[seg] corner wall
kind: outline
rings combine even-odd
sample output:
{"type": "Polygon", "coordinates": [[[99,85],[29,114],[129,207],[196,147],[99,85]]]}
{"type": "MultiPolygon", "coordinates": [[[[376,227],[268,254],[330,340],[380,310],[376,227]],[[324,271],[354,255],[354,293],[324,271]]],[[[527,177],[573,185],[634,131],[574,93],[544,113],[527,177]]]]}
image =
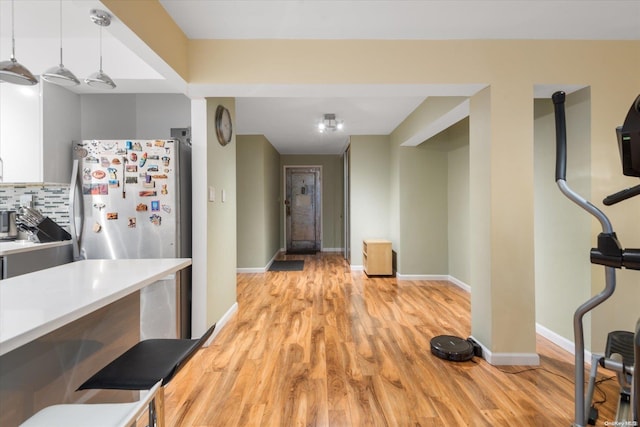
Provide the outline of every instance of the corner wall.
{"type": "Polygon", "coordinates": [[[353,268],[359,268],[363,266],[362,251],[362,243],[364,239],[375,238],[390,239],[390,176],[389,165],[390,145],[388,136],[351,136],[350,155],[351,164],[350,177],[350,187],[351,201],[350,205],[351,255],[351,264],[353,268]]]}
{"type": "Polygon", "coordinates": [[[236,171],[238,198],[237,241],[238,239],[238,269],[264,269],[280,248],[280,223],[279,219],[280,201],[280,188],[279,184],[280,170],[280,155],[265,137],[261,135],[239,135],[236,140],[237,144],[237,167],[236,171]]]}
{"type": "MultiPolygon", "coordinates": [[[[574,338],[572,324],[573,314],[576,308],[590,297],[591,268],[588,255],[591,247],[591,216],[563,196],[555,183],[555,123],[553,105],[551,99],[536,99],[534,103],[535,219],[535,268],[536,320],[538,324],[571,342],[574,338]]],[[[590,144],[590,92],[588,88],[568,95],[565,103],[567,131],[567,183],[578,193],[588,198],[591,191],[590,144]]],[[[587,317],[585,321],[585,344],[590,348],[590,321],[587,317]]]]}

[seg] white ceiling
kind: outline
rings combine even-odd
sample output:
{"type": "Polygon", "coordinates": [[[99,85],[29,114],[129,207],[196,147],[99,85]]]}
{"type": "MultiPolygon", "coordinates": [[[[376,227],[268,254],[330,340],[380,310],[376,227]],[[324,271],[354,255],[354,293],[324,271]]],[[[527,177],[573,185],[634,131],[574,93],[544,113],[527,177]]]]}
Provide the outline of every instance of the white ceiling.
{"type": "MultiPolygon", "coordinates": [[[[162,5],[189,38],[236,39],[611,39],[640,40],[640,0],[420,0],[416,1],[394,0],[335,0],[276,1],[266,0],[159,0],[162,5]]],[[[222,85],[188,91],[199,96],[233,96],[237,98],[236,132],[242,134],[264,134],[281,153],[341,153],[349,134],[388,134],[418,105],[428,96],[468,96],[478,90],[479,86],[404,85],[298,86],[226,87],[222,85]],[[324,113],[334,113],[346,123],[344,132],[319,134],[315,127],[324,113]]],[[[140,56],[134,53],[146,50],[135,47],[136,40],[122,23],[116,19],[103,32],[103,70],[117,82],[116,93],[186,93],[187,85],[151,53],[140,56]]],[[[58,63],[59,47],[59,2],[54,0],[15,0],[16,59],[36,74],[58,63]]],[[[62,0],[64,64],[81,79],[98,69],[98,27],[89,20],[89,9],[104,8],[98,0],[62,0]]],[[[11,0],[0,0],[0,60],[9,59],[11,52],[11,0]]],[[[72,89],[78,93],[103,93],[83,85],[72,89]]]]}

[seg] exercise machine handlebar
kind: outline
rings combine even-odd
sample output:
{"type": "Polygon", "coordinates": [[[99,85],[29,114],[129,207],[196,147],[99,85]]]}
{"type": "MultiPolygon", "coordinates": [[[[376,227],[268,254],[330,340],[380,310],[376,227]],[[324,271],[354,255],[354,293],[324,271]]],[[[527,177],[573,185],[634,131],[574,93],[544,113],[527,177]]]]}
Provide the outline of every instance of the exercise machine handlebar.
{"type": "MultiPolygon", "coordinates": [[[[615,269],[605,264],[605,288],[598,294],[590,298],[576,309],[573,320],[575,349],[575,402],[574,427],[586,427],[588,416],[588,410],[590,402],[586,402],[585,390],[584,333],[583,319],[585,315],[610,297],[615,290],[616,282],[615,269]]],[[[598,219],[603,230],[598,239],[599,243],[617,243],[611,223],[603,212],[570,188],[566,182],[567,142],[566,143],[565,93],[560,91],[553,94],[552,99],[554,104],[556,133],[556,182],[561,192],[568,198],[580,207],[598,219]],[[607,238],[601,239],[602,235],[607,238]]],[[[594,250],[592,248],[592,259],[594,250]]]]}

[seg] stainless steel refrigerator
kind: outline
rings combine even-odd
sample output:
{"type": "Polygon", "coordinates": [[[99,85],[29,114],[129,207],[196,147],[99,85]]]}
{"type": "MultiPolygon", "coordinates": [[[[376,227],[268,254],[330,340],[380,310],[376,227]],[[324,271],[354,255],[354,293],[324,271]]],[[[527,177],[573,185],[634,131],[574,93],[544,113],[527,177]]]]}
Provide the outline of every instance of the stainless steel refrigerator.
{"type": "MultiPolygon", "coordinates": [[[[74,259],[126,259],[191,257],[191,146],[188,138],[160,140],[85,140],[73,143],[74,168],[70,190],[70,208],[74,219],[71,223],[71,232],[74,242],[74,259]]],[[[168,277],[156,286],[145,288],[141,294],[141,309],[151,321],[141,327],[141,338],[178,337],[191,339],[191,268],[180,271],[176,278],[168,277]],[[177,319],[174,325],[172,319],[177,319]]]]}

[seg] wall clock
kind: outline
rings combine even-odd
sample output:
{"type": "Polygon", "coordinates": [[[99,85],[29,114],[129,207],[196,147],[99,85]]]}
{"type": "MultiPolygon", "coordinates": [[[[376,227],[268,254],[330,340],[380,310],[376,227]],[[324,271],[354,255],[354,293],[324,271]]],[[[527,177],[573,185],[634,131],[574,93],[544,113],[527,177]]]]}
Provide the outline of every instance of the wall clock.
{"type": "Polygon", "coordinates": [[[217,138],[221,146],[225,146],[231,141],[233,130],[231,118],[229,110],[222,105],[218,105],[215,115],[215,126],[217,138]]]}

